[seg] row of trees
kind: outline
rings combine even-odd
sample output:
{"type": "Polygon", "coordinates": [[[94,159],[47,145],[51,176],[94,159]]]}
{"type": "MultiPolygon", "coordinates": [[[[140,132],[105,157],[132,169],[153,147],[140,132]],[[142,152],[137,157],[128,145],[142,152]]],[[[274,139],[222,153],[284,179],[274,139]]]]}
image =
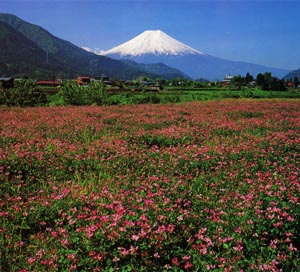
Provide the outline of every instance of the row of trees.
{"type": "Polygon", "coordinates": [[[276,91],[285,91],[287,90],[286,86],[285,81],[284,79],[278,79],[277,77],[273,77],[270,72],[267,72],[263,74],[259,73],[256,78],[256,84],[262,88],[262,90],[266,90],[267,91],[271,90],[276,91]]]}
{"type": "MultiPolygon", "coordinates": [[[[297,76],[292,79],[280,79],[274,76],[269,72],[257,74],[256,78],[248,72],[247,72],[245,76],[238,75],[233,77],[231,81],[231,85],[236,87],[237,86],[247,86],[252,84],[257,86],[263,90],[268,91],[286,91],[288,87],[292,87],[296,88],[300,85],[300,81],[297,76]]],[[[213,86],[219,85],[216,83],[209,83],[208,81],[202,80],[175,79],[170,80],[157,80],[162,86],[166,86],[197,87],[207,87],[208,85],[213,86]]]]}
{"type": "Polygon", "coordinates": [[[263,74],[261,73],[257,74],[256,79],[249,73],[247,73],[243,78],[241,75],[237,76],[234,76],[231,83],[237,86],[247,85],[255,81],[256,86],[258,86],[263,90],[268,91],[272,90],[273,91],[286,91],[287,87],[285,86],[293,87],[297,88],[299,84],[299,80],[298,77],[294,77],[294,79],[277,79],[279,78],[272,76],[271,72],[267,72],[263,74]]]}

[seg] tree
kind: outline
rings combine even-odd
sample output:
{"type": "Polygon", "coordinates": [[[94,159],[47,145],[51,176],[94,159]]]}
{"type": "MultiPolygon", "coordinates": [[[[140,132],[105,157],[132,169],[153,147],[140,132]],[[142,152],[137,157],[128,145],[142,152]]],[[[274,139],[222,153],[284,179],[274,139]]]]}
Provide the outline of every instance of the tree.
{"type": "Polygon", "coordinates": [[[297,76],[295,76],[293,80],[293,85],[296,89],[297,88],[299,84],[299,80],[297,76]]]}
{"type": "Polygon", "coordinates": [[[285,83],[283,79],[281,79],[281,80],[275,77],[272,77],[272,82],[270,86],[270,90],[277,91],[286,91],[285,83]]]}
{"type": "Polygon", "coordinates": [[[257,85],[261,87],[263,89],[261,90],[269,91],[267,90],[280,91],[286,91],[285,82],[283,79],[281,80],[276,77],[272,77],[271,73],[269,72],[265,72],[267,73],[261,74],[261,73],[257,75],[257,80],[256,78],[257,84],[257,85]]]}
{"type": "Polygon", "coordinates": [[[239,85],[243,84],[244,79],[240,76],[242,75],[237,75],[239,76],[234,76],[231,81],[234,85],[239,85]]]}
{"type": "Polygon", "coordinates": [[[254,79],[252,75],[248,72],[247,73],[245,77],[245,83],[247,84],[253,81],[254,79]]]}
{"type": "Polygon", "coordinates": [[[280,88],[280,91],[287,91],[286,84],[285,86],[285,81],[286,80],[282,79],[280,81],[279,79],[280,86],[279,84],[280,88]]]}
{"type": "Polygon", "coordinates": [[[263,74],[259,73],[258,75],[257,73],[256,82],[258,86],[262,86],[264,83],[264,78],[263,74]]]}
{"type": "Polygon", "coordinates": [[[271,74],[269,73],[261,74],[260,72],[257,76],[257,85],[261,87],[263,91],[264,90],[270,90],[271,80],[271,74]]]}
{"type": "Polygon", "coordinates": [[[265,72],[264,75],[264,79],[266,83],[267,81],[267,84],[271,84],[273,78],[271,73],[269,72],[265,72]]]}

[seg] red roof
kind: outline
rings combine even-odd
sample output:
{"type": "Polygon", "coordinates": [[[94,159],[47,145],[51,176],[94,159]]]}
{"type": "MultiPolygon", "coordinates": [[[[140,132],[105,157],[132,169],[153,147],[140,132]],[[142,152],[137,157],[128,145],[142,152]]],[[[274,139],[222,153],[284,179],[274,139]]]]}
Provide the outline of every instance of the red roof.
{"type": "Polygon", "coordinates": [[[55,86],[56,86],[60,84],[59,81],[55,80],[39,80],[41,81],[37,81],[36,84],[39,85],[55,86]]]}

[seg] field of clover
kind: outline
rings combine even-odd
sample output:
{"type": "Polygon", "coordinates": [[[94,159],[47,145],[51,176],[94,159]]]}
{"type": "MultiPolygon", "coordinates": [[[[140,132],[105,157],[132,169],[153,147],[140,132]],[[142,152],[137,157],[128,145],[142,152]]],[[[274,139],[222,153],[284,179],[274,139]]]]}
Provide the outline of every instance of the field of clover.
{"type": "Polygon", "coordinates": [[[300,100],[252,100],[240,99],[178,104],[152,105],[38,107],[32,108],[6,107],[0,109],[0,271],[227,271],[300,271],[300,100]]]}

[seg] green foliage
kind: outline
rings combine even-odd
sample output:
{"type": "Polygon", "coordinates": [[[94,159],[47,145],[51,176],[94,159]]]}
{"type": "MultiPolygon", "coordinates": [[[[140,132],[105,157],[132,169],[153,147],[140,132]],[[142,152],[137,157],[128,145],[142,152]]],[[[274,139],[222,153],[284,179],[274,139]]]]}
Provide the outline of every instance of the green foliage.
{"type": "Polygon", "coordinates": [[[235,86],[239,87],[237,86],[247,85],[253,81],[254,79],[254,78],[248,71],[244,77],[243,77],[240,75],[236,76],[235,75],[231,81],[231,85],[235,86]]]}
{"type": "Polygon", "coordinates": [[[293,84],[295,88],[297,88],[299,84],[299,79],[296,75],[293,80],[293,84]]]}
{"type": "Polygon", "coordinates": [[[108,98],[107,93],[104,89],[104,88],[103,84],[98,82],[89,84],[90,85],[79,86],[75,83],[70,82],[64,85],[60,90],[58,96],[61,100],[58,101],[62,101],[67,105],[90,105],[94,104],[99,105],[107,104],[108,98]]]}
{"type": "MultiPolygon", "coordinates": [[[[280,91],[283,81],[279,80],[275,78],[269,77],[270,82],[272,83],[273,89],[266,88],[270,91],[264,91],[262,85],[255,88],[244,86],[240,88],[228,88],[220,87],[218,88],[209,86],[205,87],[181,87],[177,86],[173,87],[166,87],[160,91],[146,90],[139,92],[134,92],[124,87],[115,93],[108,93],[101,82],[93,82],[89,85],[83,86],[78,86],[74,81],[66,82],[63,86],[54,88],[44,87],[37,86],[33,81],[27,80],[15,81],[15,87],[11,89],[4,89],[0,87],[0,104],[11,106],[37,106],[50,105],[54,106],[77,105],[110,105],[143,104],[158,104],[177,103],[204,100],[211,100],[229,98],[300,98],[300,93],[296,90],[280,91]]],[[[257,78],[258,85],[265,84],[264,79],[264,75],[259,74],[257,78]]],[[[185,84],[191,84],[189,81],[185,84]]]]}
{"type": "Polygon", "coordinates": [[[17,20],[13,26],[8,24],[14,20],[5,21],[2,14],[0,14],[0,34],[1,38],[0,51],[0,75],[14,75],[18,77],[21,77],[25,75],[30,76],[36,79],[48,78],[52,74],[54,69],[58,72],[64,71],[70,76],[71,76],[70,72],[66,65],[44,51],[31,39],[30,32],[28,37],[13,27],[21,25],[17,20]]]}
{"type": "Polygon", "coordinates": [[[4,105],[13,106],[32,106],[45,105],[47,102],[47,98],[45,94],[41,90],[36,87],[35,83],[31,81],[23,81],[16,83],[14,88],[6,89],[1,89],[0,87],[0,104],[4,105]]]}
{"type": "Polygon", "coordinates": [[[279,79],[275,77],[272,76],[271,73],[267,72],[263,74],[260,73],[258,74],[256,79],[257,85],[261,87],[263,91],[286,91],[285,82],[283,79],[279,79]]]}
{"type": "Polygon", "coordinates": [[[177,146],[179,144],[183,144],[188,143],[192,140],[188,137],[176,138],[172,138],[161,135],[153,136],[154,135],[144,134],[144,135],[140,137],[139,141],[150,147],[154,146],[163,147],[177,146]]]}
{"type": "Polygon", "coordinates": [[[152,94],[151,95],[146,94],[146,95],[132,97],[134,98],[132,100],[133,104],[159,104],[160,102],[160,97],[158,95],[152,94]]]}

